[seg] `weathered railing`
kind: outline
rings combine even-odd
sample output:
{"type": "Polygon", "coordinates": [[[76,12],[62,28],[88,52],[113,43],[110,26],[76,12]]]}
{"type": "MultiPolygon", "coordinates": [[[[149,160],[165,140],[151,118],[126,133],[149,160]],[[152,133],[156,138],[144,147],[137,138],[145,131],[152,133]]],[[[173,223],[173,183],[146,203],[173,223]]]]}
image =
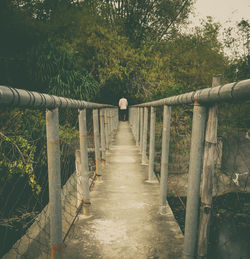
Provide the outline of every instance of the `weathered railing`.
{"type": "Polygon", "coordinates": [[[147,156],[146,152],[147,148],[148,120],[148,111],[150,108],[150,136],[148,168],[148,181],[153,181],[154,171],[155,133],[155,108],[158,106],[163,106],[163,113],[162,144],[160,180],[160,213],[164,215],[166,211],[167,190],[168,176],[169,152],[170,132],[171,110],[172,106],[183,105],[193,105],[193,114],[192,131],[188,177],[187,203],[186,208],[185,230],[183,258],[194,258],[198,255],[199,258],[206,258],[207,254],[209,222],[211,217],[212,195],[212,187],[215,159],[214,155],[217,142],[217,103],[230,102],[237,102],[245,100],[250,100],[250,80],[246,80],[235,83],[231,83],[223,85],[220,84],[220,77],[214,77],[212,87],[196,91],[151,102],[132,106],[129,111],[129,121],[135,138],[136,144],[140,147],[142,164],[147,163],[147,156]],[[200,184],[202,185],[201,194],[200,224],[198,237],[198,220],[200,200],[200,184]],[[198,252],[195,250],[198,246],[198,252]],[[202,182],[201,177],[203,171],[202,182]]]}
{"type": "MultiPolygon", "coordinates": [[[[61,251],[64,239],[62,233],[62,210],[63,204],[69,197],[68,188],[75,188],[71,182],[76,180],[77,190],[77,205],[74,211],[75,215],[82,211],[87,214],[90,203],[90,196],[89,192],[93,184],[93,180],[89,186],[89,173],[88,154],[87,133],[87,128],[86,109],[92,110],[95,159],[95,165],[96,169],[93,179],[101,177],[101,164],[105,164],[106,155],[106,151],[109,147],[113,132],[117,129],[118,121],[118,110],[115,106],[94,103],[61,97],[2,86],[0,86],[0,106],[5,107],[15,107],[37,109],[42,109],[46,108],[46,124],[47,146],[48,172],[49,198],[49,214],[47,211],[47,207],[36,217],[35,222],[42,228],[49,223],[50,227],[49,233],[51,253],[51,258],[61,258],[61,251]],[[78,109],[79,137],[80,149],[76,154],[76,161],[77,173],[73,175],[68,180],[63,189],[61,189],[59,124],[59,109],[78,109]]],[[[24,257],[31,258],[29,254],[25,254],[34,238],[32,232],[39,231],[33,224],[30,230],[26,230],[26,238],[22,238],[17,241],[9,252],[2,258],[15,258],[24,257]]],[[[49,244],[40,244],[42,250],[42,245],[49,246],[49,244]]]]}

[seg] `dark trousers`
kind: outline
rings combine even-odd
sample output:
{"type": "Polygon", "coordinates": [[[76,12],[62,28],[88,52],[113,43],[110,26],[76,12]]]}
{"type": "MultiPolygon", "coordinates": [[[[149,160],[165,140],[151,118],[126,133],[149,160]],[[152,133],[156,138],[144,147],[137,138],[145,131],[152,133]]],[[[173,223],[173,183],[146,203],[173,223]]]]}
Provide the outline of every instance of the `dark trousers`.
{"type": "Polygon", "coordinates": [[[126,121],[127,119],[127,109],[121,110],[120,108],[120,120],[122,121],[126,121]]]}

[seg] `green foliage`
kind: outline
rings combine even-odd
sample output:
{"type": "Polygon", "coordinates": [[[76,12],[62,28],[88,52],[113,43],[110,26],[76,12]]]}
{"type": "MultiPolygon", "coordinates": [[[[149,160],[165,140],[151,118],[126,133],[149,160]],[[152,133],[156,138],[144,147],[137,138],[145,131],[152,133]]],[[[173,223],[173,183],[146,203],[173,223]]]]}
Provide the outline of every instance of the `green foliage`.
{"type": "Polygon", "coordinates": [[[172,0],[140,0],[124,1],[114,0],[108,1],[96,0],[96,7],[101,13],[102,17],[112,25],[118,25],[121,32],[129,39],[133,46],[138,47],[150,42],[157,40],[161,40],[162,38],[173,34],[173,32],[179,25],[185,21],[194,1],[172,0]]]}
{"type": "Polygon", "coordinates": [[[42,125],[44,121],[41,117],[41,113],[36,111],[26,110],[21,111],[14,110],[10,111],[6,110],[1,113],[1,123],[0,142],[1,140],[0,150],[1,158],[0,156],[1,172],[0,170],[1,178],[1,183],[0,190],[7,183],[15,180],[19,178],[26,178],[32,190],[38,195],[41,190],[40,184],[37,180],[34,170],[36,164],[38,152],[40,156],[43,152],[42,145],[40,150],[37,150],[38,144],[41,137],[40,135],[44,128],[42,125]]]}
{"type": "Polygon", "coordinates": [[[26,175],[28,176],[28,182],[32,189],[38,195],[41,190],[41,186],[36,182],[36,178],[34,174],[33,166],[34,160],[34,154],[36,150],[36,147],[29,144],[27,140],[20,136],[14,137],[8,137],[0,133],[1,138],[1,142],[2,156],[0,162],[1,170],[9,172],[6,179],[1,172],[1,180],[10,181],[11,178],[16,177],[16,175],[21,175],[22,177],[26,175]],[[5,152],[8,150],[12,152],[17,154],[10,159],[9,152],[5,152]]]}
{"type": "Polygon", "coordinates": [[[185,92],[211,86],[211,79],[214,74],[224,74],[226,67],[226,60],[222,51],[222,47],[217,38],[218,37],[219,25],[214,23],[209,19],[203,23],[203,27],[197,28],[192,34],[184,35],[179,35],[176,40],[171,42],[167,47],[166,52],[170,53],[170,64],[171,70],[174,74],[174,78],[177,85],[183,85],[184,89],[177,88],[185,92]]]}
{"type": "Polygon", "coordinates": [[[79,136],[79,134],[78,130],[73,127],[68,123],[67,123],[63,125],[60,125],[59,132],[59,138],[61,143],[69,145],[72,145],[72,142],[75,142],[79,136]]]}
{"type": "Polygon", "coordinates": [[[36,85],[40,85],[40,89],[48,88],[49,92],[56,95],[63,96],[70,98],[79,99],[89,100],[93,99],[96,94],[98,90],[98,84],[90,73],[89,73],[84,69],[80,69],[76,64],[77,56],[77,52],[73,49],[69,47],[59,46],[52,42],[46,42],[42,44],[31,49],[27,54],[27,58],[29,61],[28,65],[30,77],[34,80],[36,85]]]}

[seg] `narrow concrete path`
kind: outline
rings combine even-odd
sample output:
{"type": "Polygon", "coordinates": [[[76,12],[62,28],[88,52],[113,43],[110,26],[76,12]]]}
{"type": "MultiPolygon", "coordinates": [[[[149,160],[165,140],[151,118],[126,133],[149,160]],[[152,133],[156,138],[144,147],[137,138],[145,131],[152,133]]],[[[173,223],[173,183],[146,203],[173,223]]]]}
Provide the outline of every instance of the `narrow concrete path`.
{"type": "Polygon", "coordinates": [[[120,122],[118,130],[107,157],[107,164],[103,172],[103,182],[96,184],[95,189],[91,194],[91,211],[92,217],[88,219],[80,217],[66,242],[66,247],[64,250],[64,258],[93,258],[116,259],[120,258],[129,259],[151,259],[181,258],[183,240],[183,236],[179,227],[175,220],[170,207],[166,216],[159,215],[158,211],[159,195],[159,184],[150,184],[144,181],[147,179],[147,167],[141,165],[139,151],[135,145],[131,131],[128,122],[120,122]]]}

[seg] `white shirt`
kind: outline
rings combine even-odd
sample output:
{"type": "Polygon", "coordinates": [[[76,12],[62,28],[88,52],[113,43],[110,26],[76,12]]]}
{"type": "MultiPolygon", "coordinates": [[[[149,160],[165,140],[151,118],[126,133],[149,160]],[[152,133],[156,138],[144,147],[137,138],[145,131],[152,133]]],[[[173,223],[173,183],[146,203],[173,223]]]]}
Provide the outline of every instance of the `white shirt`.
{"type": "Polygon", "coordinates": [[[126,98],[121,98],[119,101],[119,106],[121,110],[123,110],[127,109],[128,103],[128,102],[126,98]]]}

